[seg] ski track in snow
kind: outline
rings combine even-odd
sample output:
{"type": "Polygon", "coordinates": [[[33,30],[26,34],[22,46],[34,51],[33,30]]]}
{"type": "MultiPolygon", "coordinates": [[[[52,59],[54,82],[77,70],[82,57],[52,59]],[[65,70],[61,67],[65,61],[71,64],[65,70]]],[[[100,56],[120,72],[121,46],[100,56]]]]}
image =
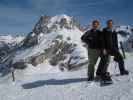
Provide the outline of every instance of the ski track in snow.
{"type": "Polygon", "coordinates": [[[11,81],[11,77],[10,75],[5,78],[7,79],[2,79],[0,82],[0,91],[1,89],[0,96],[0,100],[38,100],[36,99],[43,100],[133,100],[133,77],[132,62],[133,58],[131,58],[126,60],[126,64],[130,72],[130,75],[128,76],[116,76],[117,73],[118,75],[118,69],[113,68],[113,63],[111,63],[110,68],[112,76],[114,83],[113,85],[102,87],[100,87],[98,82],[87,83],[86,80],[86,70],[84,69],[78,71],[70,72],[50,73],[46,73],[44,74],[42,73],[24,74],[24,72],[22,72],[18,74],[18,71],[16,74],[16,80],[14,83],[11,81]]]}

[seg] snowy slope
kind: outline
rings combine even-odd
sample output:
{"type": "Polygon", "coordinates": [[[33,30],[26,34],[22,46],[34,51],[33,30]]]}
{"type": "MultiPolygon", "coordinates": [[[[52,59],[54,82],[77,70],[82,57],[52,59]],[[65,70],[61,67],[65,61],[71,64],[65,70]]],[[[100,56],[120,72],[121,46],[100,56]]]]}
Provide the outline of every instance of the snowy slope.
{"type": "Polygon", "coordinates": [[[130,71],[130,75],[128,76],[117,76],[118,72],[118,69],[115,69],[113,61],[110,65],[110,67],[109,72],[111,69],[111,73],[114,83],[115,84],[108,86],[104,87],[100,87],[99,85],[100,84],[95,82],[91,83],[87,83],[86,80],[86,69],[81,70],[74,72],[52,73],[54,74],[48,73],[47,74],[41,73],[33,73],[29,75],[30,74],[25,74],[26,71],[21,71],[18,75],[16,71],[16,80],[13,84],[11,81],[11,76],[8,76],[5,81],[0,81],[0,90],[2,90],[0,93],[0,100],[37,100],[35,99],[44,100],[133,100],[133,74],[132,63],[133,57],[131,57],[131,53],[130,55],[126,61],[126,65],[127,67],[130,71]]]}

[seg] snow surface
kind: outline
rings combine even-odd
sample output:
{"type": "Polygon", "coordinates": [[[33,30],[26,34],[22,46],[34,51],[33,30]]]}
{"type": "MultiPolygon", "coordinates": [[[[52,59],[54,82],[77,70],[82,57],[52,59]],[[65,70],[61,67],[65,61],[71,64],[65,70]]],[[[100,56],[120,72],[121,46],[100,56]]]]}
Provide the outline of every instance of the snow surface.
{"type": "Polygon", "coordinates": [[[0,80],[0,91],[1,89],[0,96],[0,100],[38,100],[36,99],[43,100],[133,100],[133,71],[132,64],[133,58],[130,53],[130,55],[126,61],[126,66],[130,71],[130,75],[128,76],[117,76],[118,73],[119,75],[118,68],[115,68],[115,63],[111,62],[109,70],[111,73],[114,83],[113,85],[102,87],[100,87],[98,82],[87,83],[86,80],[86,68],[83,69],[78,71],[70,72],[62,72],[51,71],[54,73],[44,72],[43,74],[43,70],[37,71],[36,73],[32,70],[28,69],[29,73],[31,70],[31,73],[27,74],[27,70],[21,71],[17,71],[15,72],[16,80],[15,82],[12,82],[11,76],[9,75],[5,77],[0,80]]]}

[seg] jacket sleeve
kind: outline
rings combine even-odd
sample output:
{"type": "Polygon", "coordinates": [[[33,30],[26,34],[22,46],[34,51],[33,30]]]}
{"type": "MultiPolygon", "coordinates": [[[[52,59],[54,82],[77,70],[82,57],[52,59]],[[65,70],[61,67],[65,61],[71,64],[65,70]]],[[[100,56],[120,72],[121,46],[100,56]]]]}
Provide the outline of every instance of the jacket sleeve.
{"type": "Polygon", "coordinates": [[[101,38],[102,48],[105,49],[106,47],[106,41],[107,43],[106,38],[106,30],[104,28],[103,31],[101,33],[101,38]]]}
{"type": "Polygon", "coordinates": [[[114,32],[114,42],[113,40],[114,44],[114,45],[116,49],[119,49],[118,44],[118,33],[116,32],[114,32]]]}
{"type": "Polygon", "coordinates": [[[81,37],[82,42],[88,43],[89,41],[89,39],[88,39],[90,35],[89,33],[91,32],[88,31],[84,33],[81,37]]]}

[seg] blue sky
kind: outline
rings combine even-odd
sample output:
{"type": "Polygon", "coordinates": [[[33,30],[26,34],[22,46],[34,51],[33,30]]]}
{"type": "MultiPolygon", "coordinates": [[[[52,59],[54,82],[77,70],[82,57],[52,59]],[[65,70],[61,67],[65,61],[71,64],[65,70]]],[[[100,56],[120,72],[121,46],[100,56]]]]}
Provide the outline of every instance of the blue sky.
{"type": "Polygon", "coordinates": [[[53,16],[59,14],[65,14],[76,17],[81,23],[81,24],[86,25],[90,23],[93,19],[99,19],[102,23],[103,27],[106,19],[111,18],[115,21],[115,24],[122,25],[128,25],[128,24],[133,26],[133,5],[132,7],[133,1],[131,0],[0,0],[0,34],[10,33],[11,34],[17,33],[18,34],[26,34],[30,32],[35,24],[38,20],[41,15],[48,15],[53,16]]]}

